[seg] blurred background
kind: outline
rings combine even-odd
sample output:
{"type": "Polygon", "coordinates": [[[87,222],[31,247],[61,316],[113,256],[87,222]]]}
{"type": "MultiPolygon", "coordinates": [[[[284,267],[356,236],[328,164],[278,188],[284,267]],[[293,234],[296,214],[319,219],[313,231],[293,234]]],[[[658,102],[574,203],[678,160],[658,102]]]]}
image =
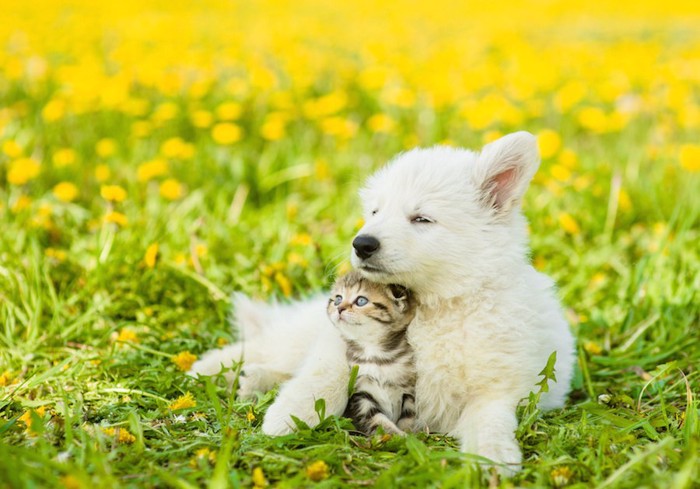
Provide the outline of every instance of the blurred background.
{"type": "MultiPolygon", "coordinates": [[[[305,464],[318,457],[337,479],[367,484],[391,463],[395,474],[412,473],[418,487],[451,475],[480,478],[422,447],[418,459],[378,454],[377,462],[346,466],[347,459],[366,460],[375,453],[348,445],[343,430],[301,435],[283,447],[256,430],[269,396],[257,404],[238,400],[220,408],[225,391],[204,390],[183,374],[202,352],[236,339],[227,322],[230,292],[241,291],[263,299],[300,297],[325,288],[335,275],[348,270],[349,241],[363,223],[357,189],[368,175],[398,152],[420,145],[448,144],[476,149],[510,131],[527,130],[537,134],[543,162],[523,205],[530,222],[534,266],[555,277],[571,324],[580,340],[579,367],[571,403],[553,422],[518,428],[527,461],[525,479],[538,485],[625,480],[630,486],[689,487],[697,470],[697,403],[689,393],[698,392],[697,292],[700,288],[700,1],[459,1],[169,1],[5,0],[0,9],[0,428],[11,449],[0,443],[0,477],[12,477],[10,486],[121,487],[126,483],[205,484],[228,433],[246,433],[236,466],[244,483],[262,488],[266,476],[299,488],[312,477],[305,464]],[[604,393],[606,404],[576,404],[604,393]],[[179,481],[157,469],[167,463],[179,481]],[[648,448],[650,459],[635,454],[648,448]]],[[[428,439],[432,451],[446,442],[428,439]]]]}

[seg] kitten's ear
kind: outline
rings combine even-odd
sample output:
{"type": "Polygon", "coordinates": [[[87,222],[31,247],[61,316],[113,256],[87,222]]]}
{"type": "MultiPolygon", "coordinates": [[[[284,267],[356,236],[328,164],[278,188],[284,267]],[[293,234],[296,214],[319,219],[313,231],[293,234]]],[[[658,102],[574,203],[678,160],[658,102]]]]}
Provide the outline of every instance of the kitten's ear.
{"type": "Polygon", "coordinates": [[[539,166],[540,159],[536,136],[524,131],[507,135],[485,146],[482,150],[474,167],[473,177],[480,191],[480,198],[486,206],[494,209],[497,215],[507,215],[511,209],[519,207],[522,197],[539,166]]]}
{"type": "Polygon", "coordinates": [[[389,289],[392,295],[393,299],[398,300],[407,300],[410,293],[409,289],[403,286],[396,284],[390,284],[389,289]]]}

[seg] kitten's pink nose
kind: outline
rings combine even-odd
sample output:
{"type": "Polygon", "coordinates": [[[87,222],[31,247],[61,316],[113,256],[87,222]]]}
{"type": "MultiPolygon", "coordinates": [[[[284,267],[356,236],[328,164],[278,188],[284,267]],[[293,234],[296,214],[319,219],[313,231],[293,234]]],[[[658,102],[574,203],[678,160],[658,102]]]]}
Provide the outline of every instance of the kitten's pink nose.
{"type": "Polygon", "coordinates": [[[347,307],[345,306],[341,306],[339,307],[338,308],[338,313],[339,315],[342,314],[343,311],[347,309],[347,307]]]}

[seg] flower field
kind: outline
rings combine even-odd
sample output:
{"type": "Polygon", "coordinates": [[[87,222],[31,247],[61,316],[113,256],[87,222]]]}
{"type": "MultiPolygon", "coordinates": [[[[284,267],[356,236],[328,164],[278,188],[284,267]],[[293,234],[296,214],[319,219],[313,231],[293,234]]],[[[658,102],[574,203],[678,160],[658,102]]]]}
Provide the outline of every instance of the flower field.
{"type": "Polygon", "coordinates": [[[700,245],[700,3],[688,1],[644,2],[592,0],[584,6],[553,0],[498,2],[384,2],[127,0],[120,2],[38,0],[4,4],[0,32],[0,487],[340,487],[347,485],[387,487],[696,487],[700,478],[700,245]],[[557,279],[568,318],[579,339],[579,368],[568,407],[548,414],[526,405],[517,435],[525,451],[524,471],[511,480],[480,472],[457,452],[454,440],[439,434],[367,439],[348,433],[348,421],[328,417],[319,427],[277,439],[265,437],[258,428],[274,392],[246,403],[227,394],[222,378],[203,383],[183,374],[205,350],[236,340],[227,323],[230,292],[240,291],[265,299],[302,297],[323,288],[348,267],[349,243],[362,221],[356,193],[364,178],[398,152],[417,146],[444,144],[478,148],[504,134],[523,129],[538,135],[543,162],[524,203],[530,223],[534,265],[557,279]]]}

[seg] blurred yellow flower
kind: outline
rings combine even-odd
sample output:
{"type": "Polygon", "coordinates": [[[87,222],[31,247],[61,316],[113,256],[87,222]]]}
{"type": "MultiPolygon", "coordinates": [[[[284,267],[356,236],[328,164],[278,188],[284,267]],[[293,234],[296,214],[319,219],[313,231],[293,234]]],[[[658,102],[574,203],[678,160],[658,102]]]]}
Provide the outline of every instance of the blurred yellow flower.
{"type": "Polygon", "coordinates": [[[560,152],[558,160],[560,164],[570,169],[574,169],[578,162],[578,156],[572,149],[566,148],[560,152]]]}
{"type": "Polygon", "coordinates": [[[394,129],[396,125],[395,120],[386,114],[375,114],[368,119],[367,124],[368,128],[373,132],[378,133],[391,133],[394,129]]]}
{"type": "Polygon", "coordinates": [[[53,259],[59,262],[63,262],[68,257],[65,251],[49,247],[45,249],[44,253],[46,257],[53,259]]]}
{"type": "Polygon", "coordinates": [[[20,195],[12,205],[11,208],[12,212],[16,214],[27,208],[31,204],[32,200],[28,196],[24,195],[20,195]]]}
{"type": "Polygon", "coordinates": [[[61,182],[54,186],[53,191],[54,196],[59,200],[65,202],[71,202],[77,198],[79,191],[77,186],[71,182],[61,182]]]}
{"type": "Polygon", "coordinates": [[[193,363],[197,360],[197,357],[188,351],[183,351],[172,357],[172,362],[176,364],[178,368],[182,371],[188,371],[191,367],[193,363]]]}
{"type": "Polygon", "coordinates": [[[260,129],[260,133],[263,138],[270,141],[276,141],[282,139],[285,135],[287,117],[285,114],[277,112],[272,112],[274,113],[268,114],[260,129]]]}
{"type": "Polygon", "coordinates": [[[577,235],[580,234],[580,228],[578,224],[574,218],[568,213],[563,212],[558,215],[559,224],[566,233],[573,235],[577,235]]]}
{"type": "Polygon", "coordinates": [[[321,122],[321,128],[323,133],[328,135],[337,137],[341,139],[348,139],[354,136],[358,129],[357,124],[350,120],[339,116],[324,118],[321,122]]]}
{"type": "Polygon", "coordinates": [[[95,168],[95,179],[99,182],[103,182],[107,180],[111,177],[111,171],[108,165],[104,164],[98,164],[95,168]]]}
{"type": "Polygon", "coordinates": [[[132,123],[131,128],[131,135],[135,138],[145,138],[151,135],[153,129],[153,125],[149,121],[141,120],[132,123]]]}
{"type": "Polygon", "coordinates": [[[264,475],[263,470],[259,467],[254,467],[252,474],[252,481],[255,489],[260,489],[265,487],[269,485],[269,484],[264,475]]]}
{"type": "Polygon", "coordinates": [[[0,387],[4,387],[10,385],[11,381],[12,381],[13,377],[12,373],[9,371],[4,371],[0,376],[0,387]]]}
{"type": "Polygon", "coordinates": [[[291,296],[292,290],[292,285],[289,279],[281,272],[275,272],[274,278],[277,283],[285,296],[286,297],[291,296]]]}
{"type": "Polygon", "coordinates": [[[197,467],[199,460],[205,460],[210,463],[216,463],[216,452],[209,449],[205,447],[197,450],[196,451],[193,458],[190,462],[190,466],[197,467]]]}
{"type": "Polygon", "coordinates": [[[157,259],[159,248],[158,242],[153,244],[149,245],[146,251],[144,258],[145,265],[149,268],[154,268],[157,259]]]}
{"type": "Polygon", "coordinates": [[[560,150],[562,141],[560,136],[557,132],[550,129],[544,129],[538,133],[538,145],[540,150],[541,158],[546,159],[552,157],[560,150]]]}
{"type": "Polygon", "coordinates": [[[55,151],[52,156],[52,161],[54,165],[58,168],[74,164],[77,158],[76,152],[71,148],[62,148],[55,151]]]}
{"type": "Polygon", "coordinates": [[[102,158],[107,158],[114,155],[117,150],[117,144],[115,140],[110,138],[104,138],[97,141],[95,147],[95,151],[98,156],[102,158]]]}
{"type": "Polygon", "coordinates": [[[557,487],[562,487],[568,485],[573,475],[573,473],[570,468],[566,466],[554,468],[550,473],[550,477],[554,486],[557,487]]]}
{"type": "Polygon", "coordinates": [[[601,108],[595,107],[588,107],[580,110],[578,113],[578,120],[580,125],[584,128],[596,133],[602,133],[608,131],[608,119],[605,113],[601,108]]]}
{"type": "Polygon", "coordinates": [[[121,427],[117,428],[109,427],[107,428],[102,428],[102,432],[106,435],[110,437],[115,437],[119,443],[123,443],[130,444],[136,442],[136,437],[132,434],[125,428],[121,427]]]}
{"type": "Polygon", "coordinates": [[[172,411],[183,409],[191,408],[196,406],[196,402],[193,396],[190,392],[186,392],[185,394],[179,397],[169,405],[169,409],[172,411]]]}
{"type": "Polygon", "coordinates": [[[20,158],[11,162],[7,174],[7,180],[10,184],[17,185],[23,185],[34,179],[39,175],[41,167],[37,161],[31,158],[20,158]]]}
{"type": "Polygon", "coordinates": [[[306,467],[306,475],[312,480],[316,482],[323,480],[329,477],[329,468],[327,464],[322,460],[318,460],[310,464],[306,467]]]}
{"type": "Polygon", "coordinates": [[[123,213],[112,211],[106,214],[103,219],[105,223],[111,223],[116,224],[122,227],[126,226],[128,223],[128,219],[123,213]]]}
{"type": "Polygon", "coordinates": [[[696,144],[685,144],[681,146],[680,151],[679,159],[682,168],[690,172],[696,172],[700,171],[700,145],[696,144]]]}
{"type": "Polygon", "coordinates": [[[252,422],[256,420],[256,416],[254,414],[252,410],[248,410],[247,414],[246,412],[246,417],[247,421],[252,423],[252,422]]]}
{"type": "Polygon", "coordinates": [[[152,120],[158,123],[163,123],[171,120],[175,118],[179,113],[179,106],[172,102],[163,102],[154,109],[152,116],[152,120]]]}
{"type": "Polygon", "coordinates": [[[176,200],[182,197],[184,193],[183,187],[181,183],[175,179],[170,178],[163,181],[160,186],[159,190],[162,197],[168,200],[176,200]]]}
{"type": "Polygon", "coordinates": [[[204,110],[195,110],[191,115],[192,124],[196,127],[202,129],[208,128],[213,124],[214,118],[211,112],[204,110]]]}
{"type": "Polygon", "coordinates": [[[168,171],[168,165],[167,161],[161,158],[157,158],[143,163],[137,167],[137,179],[141,182],[145,182],[159,176],[165,175],[168,171]]]}
{"type": "Polygon", "coordinates": [[[63,118],[65,114],[66,110],[66,104],[64,100],[58,99],[52,99],[46,104],[42,110],[42,116],[45,121],[50,122],[54,122],[59,120],[63,118]]]}
{"type": "Polygon", "coordinates": [[[25,411],[23,415],[17,419],[25,424],[25,428],[27,432],[33,434],[32,425],[33,422],[32,417],[33,412],[37,417],[42,418],[45,416],[46,410],[46,406],[41,406],[37,408],[25,411]]]}
{"type": "Polygon", "coordinates": [[[229,121],[238,119],[242,113],[242,109],[241,105],[235,102],[225,102],[216,107],[216,114],[218,119],[224,121],[229,121]]]}
{"type": "Polygon", "coordinates": [[[102,185],[100,190],[100,194],[102,198],[108,201],[115,202],[123,202],[127,198],[127,194],[126,190],[122,187],[118,185],[102,185]]]}
{"type": "Polygon", "coordinates": [[[242,129],[237,125],[233,123],[220,123],[215,125],[212,130],[212,138],[217,144],[224,145],[230,145],[240,140],[243,134],[242,129]]]}
{"type": "Polygon", "coordinates": [[[2,145],[2,152],[10,158],[16,158],[20,157],[23,153],[23,149],[16,141],[12,140],[5,140],[2,145]]]}
{"type": "Polygon", "coordinates": [[[122,342],[129,342],[138,343],[139,341],[136,332],[129,328],[122,328],[116,336],[115,341],[122,342]]]}
{"type": "Polygon", "coordinates": [[[168,158],[182,158],[188,156],[191,152],[190,145],[182,139],[178,137],[174,137],[166,140],[161,145],[160,151],[162,155],[168,158]]]}
{"type": "Polygon", "coordinates": [[[570,170],[566,166],[555,164],[551,166],[550,172],[553,178],[560,182],[565,182],[569,181],[572,175],[570,170]]]}

